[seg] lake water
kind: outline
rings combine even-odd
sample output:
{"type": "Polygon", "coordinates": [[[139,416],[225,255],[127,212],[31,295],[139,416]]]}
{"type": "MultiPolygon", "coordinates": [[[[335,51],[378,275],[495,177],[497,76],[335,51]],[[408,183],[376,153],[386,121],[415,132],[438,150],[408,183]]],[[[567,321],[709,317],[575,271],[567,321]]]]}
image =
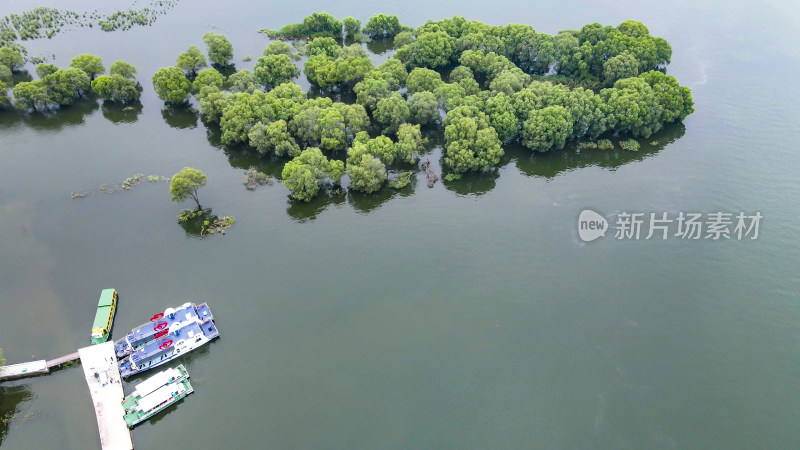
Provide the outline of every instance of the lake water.
{"type": "MultiPolygon", "coordinates": [[[[62,355],[86,344],[100,289],[114,286],[121,295],[113,333],[116,338],[162,309],[190,300],[210,302],[222,338],[184,358],[196,392],[175,408],[133,430],[136,449],[176,448],[800,448],[800,307],[798,303],[800,163],[797,83],[800,7],[787,0],[746,4],[717,1],[639,2],[392,1],[379,6],[369,1],[275,3],[183,1],[153,26],[112,33],[82,29],[26,44],[31,55],[55,53],[58,66],[80,53],[100,54],[107,66],[119,58],[135,64],[144,88],[141,112],[126,113],[89,102],[48,117],[0,113],[0,345],[10,363],[62,355]],[[226,34],[234,44],[237,68],[253,68],[241,58],[260,55],[268,41],[256,30],[277,27],[323,8],[338,17],[394,13],[408,26],[458,14],[492,24],[523,22],[549,34],[596,21],[613,26],[632,17],[672,43],[673,57],[668,72],[692,89],[697,111],[636,153],[563,151],[539,156],[510,147],[499,171],[428,188],[421,176],[406,190],[320,199],[308,205],[293,204],[280,184],[247,191],[242,184],[243,169],[254,166],[277,176],[281,164],[222,147],[216,134],[189,112],[164,112],[149,83],[152,74],[212,30],[226,34]],[[763,216],[758,240],[616,240],[610,235],[586,245],[577,238],[576,218],[587,207],[613,218],[618,212],[760,212],[763,216]],[[110,196],[97,190],[139,173],[170,176],[186,165],[204,170],[210,180],[200,193],[203,205],[238,220],[226,235],[202,239],[187,234],[174,219],[182,206],[169,201],[168,184],[146,183],[110,196]],[[93,196],[71,201],[71,191],[94,188],[93,196]]],[[[0,384],[0,414],[17,412],[0,434],[3,449],[86,449],[99,447],[95,418],[81,369],[75,366],[48,376],[0,384]]],[[[96,1],[52,4],[81,11],[129,8],[96,1]]],[[[28,0],[0,5],[0,16],[39,5],[28,0]]]]}

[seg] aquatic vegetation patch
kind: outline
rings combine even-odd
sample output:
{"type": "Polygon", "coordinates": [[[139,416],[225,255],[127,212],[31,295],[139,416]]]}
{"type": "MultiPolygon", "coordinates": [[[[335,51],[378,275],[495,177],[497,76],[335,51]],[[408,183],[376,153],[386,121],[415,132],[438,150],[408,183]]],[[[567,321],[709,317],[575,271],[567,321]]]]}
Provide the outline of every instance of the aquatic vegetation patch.
{"type": "Polygon", "coordinates": [[[225,235],[227,229],[231,227],[235,222],[234,216],[227,216],[219,217],[213,214],[211,208],[206,209],[185,209],[181,210],[177,217],[178,222],[188,231],[196,229],[199,236],[205,236],[217,234],[225,235]]]}
{"type": "MultiPolygon", "coordinates": [[[[165,176],[151,175],[145,177],[145,175],[140,173],[121,181],[117,184],[103,184],[98,187],[97,191],[103,194],[113,194],[122,191],[127,191],[139,185],[145,180],[150,183],[170,182],[170,178],[165,176]]],[[[71,192],[71,199],[81,199],[95,194],[95,188],[88,189],[90,190],[81,189],[71,192]]]]}
{"type": "Polygon", "coordinates": [[[620,141],[620,147],[624,150],[628,151],[632,151],[634,152],[639,150],[640,146],[639,142],[633,139],[630,139],[626,140],[620,141]]]}
{"type": "Polygon", "coordinates": [[[401,189],[409,185],[411,181],[411,177],[414,173],[411,171],[405,171],[398,174],[397,178],[389,182],[389,186],[394,189],[401,189]]]}
{"type": "Polygon", "coordinates": [[[262,172],[260,172],[253,168],[246,170],[243,183],[246,189],[252,191],[258,187],[268,185],[272,186],[274,183],[274,178],[262,172]]]}

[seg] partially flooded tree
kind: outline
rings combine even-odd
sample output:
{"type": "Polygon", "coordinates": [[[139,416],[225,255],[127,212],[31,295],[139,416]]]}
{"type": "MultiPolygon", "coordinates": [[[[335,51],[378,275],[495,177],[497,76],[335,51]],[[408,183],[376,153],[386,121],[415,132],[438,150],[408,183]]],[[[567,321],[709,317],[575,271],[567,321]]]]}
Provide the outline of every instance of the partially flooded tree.
{"type": "Polygon", "coordinates": [[[208,48],[208,52],[209,60],[214,64],[221,66],[226,66],[233,57],[233,47],[229,40],[224,35],[211,32],[204,33],[203,40],[208,48]]]}
{"type": "Polygon", "coordinates": [[[199,70],[208,65],[204,56],[196,46],[190,46],[186,51],[178,55],[177,60],[177,67],[182,69],[190,76],[196,75],[199,70]]]}
{"type": "Polygon", "coordinates": [[[188,199],[192,199],[196,202],[198,210],[202,210],[198,196],[198,189],[206,185],[207,177],[202,171],[188,167],[186,167],[172,177],[170,188],[171,201],[176,202],[182,202],[188,199]]]}
{"type": "Polygon", "coordinates": [[[96,76],[105,72],[105,68],[100,57],[89,54],[85,54],[74,57],[69,66],[84,71],[92,81],[96,76]]]}
{"type": "Polygon", "coordinates": [[[159,97],[167,103],[172,104],[178,104],[185,103],[189,96],[192,86],[191,82],[187,79],[183,71],[177,67],[160,68],[153,76],[152,80],[154,88],[159,97]]]}

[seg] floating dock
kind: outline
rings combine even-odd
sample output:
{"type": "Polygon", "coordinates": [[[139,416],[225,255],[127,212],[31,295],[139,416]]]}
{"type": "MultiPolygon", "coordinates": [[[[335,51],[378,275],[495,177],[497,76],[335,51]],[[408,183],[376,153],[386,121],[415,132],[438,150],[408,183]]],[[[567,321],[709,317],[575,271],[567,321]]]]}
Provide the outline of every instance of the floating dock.
{"type": "Polygon", "coordinates": [[[84,372],[95,410],[98,426],[102,450],[132,450],[133,448],[130,432],[124,419],[125,412],[122,403],[124,396],[123,389],[113,342],[106,342],[78,350],[84,372]]]}
{"type": "Polygon", "coordinates": [[[50,369],[54,367],[59,366],[68,362],[78,360],[80,355],[77,351],[51,360],[40,360],[24,363],[4,366],[0,366],[0,381],[35,376],[49,373],[50,369]]]}
{"type": "Polygon", "coordinates": [[[5,366],[0,366],[0,380],[7,380],[45,374],[49,373],[49,368],[46,360],[39,360],[30,362],[5,366]]]}

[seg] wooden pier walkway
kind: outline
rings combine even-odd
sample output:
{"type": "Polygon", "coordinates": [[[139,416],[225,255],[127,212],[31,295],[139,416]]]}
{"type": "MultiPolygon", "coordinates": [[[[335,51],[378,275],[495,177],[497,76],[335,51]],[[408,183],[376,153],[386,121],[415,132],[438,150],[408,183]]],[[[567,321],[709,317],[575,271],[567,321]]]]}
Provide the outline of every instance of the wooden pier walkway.
{"type": "Polygon", "coordinates": [[[80,349],[78,351],[95,410],[99,430],[101,449],[106,450],[132,450],[133,446],[130,432],[124,419],[124,410],[122,403],[124,396],[119,369],[113,342],[107,342],[80,349]]]}
{"type": "Polygon", "coordinates": [[[77,351],[51,360],[46,361],[47,368],[52,368],[66,363],[72,361],[79,360],[79,352],[77,351]]]}
{"type": "Polygon", "coordinates": [[[50,360],[41,360],[5,366],[0,366],[0,381],[35,376],[49,373],[50,369],[59,366],[68,362],[80,359],[78,351],[50,360]]]}

